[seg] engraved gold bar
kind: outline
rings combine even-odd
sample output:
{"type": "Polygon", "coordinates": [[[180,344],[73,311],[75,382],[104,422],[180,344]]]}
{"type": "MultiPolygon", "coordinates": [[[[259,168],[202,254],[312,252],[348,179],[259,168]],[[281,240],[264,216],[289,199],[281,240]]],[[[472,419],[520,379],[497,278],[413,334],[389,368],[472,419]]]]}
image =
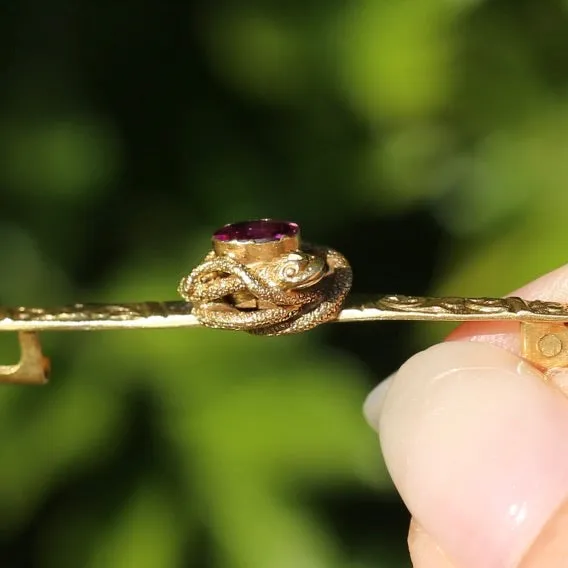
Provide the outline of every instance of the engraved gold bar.
{"type": "MultiPolygon", "coordinates": [[[[568,304],[542,301],[527,301],[517,297],[497,298],[432,297],[386,295],[371,299],[354,295],[346,303],[336,321],[341,322],[383,321],[390,320],[447,321],[500,321],[545,322],[568,323],[568,304]]],[[[202,327],[196,317],[192,315],[190,303],[182,301],[152,302],[105,304],[75,304],[62,307],[48,308],[20,307],[10,308],[0,306],[0,331],[103,330],[202,327]]]]}
{"type": "MultiPolygon", "coordinates": [[[[543,370],[568,365],[568,305],[555,302],[538,301],[527,301],[517,297],[498,298],[426,297],[395,295],[386,295],[369,299],[352,295],[346,303],[335,321],[340,322],[354,322],[400,320],[429,321],[521,321],[522,356],[543,370]]],[[[22,356],[20,364],[0,367],[0,382],[27,384],[46,382],[49,365],[42,353],[36,335],[38,331],[146,329],[202,327],[192,312],[191,304],[183,301],[107,304],[77,304],[56,308],[10,307],[0,307],[0,331],[15,331],[19,333],[22,356]]]]}

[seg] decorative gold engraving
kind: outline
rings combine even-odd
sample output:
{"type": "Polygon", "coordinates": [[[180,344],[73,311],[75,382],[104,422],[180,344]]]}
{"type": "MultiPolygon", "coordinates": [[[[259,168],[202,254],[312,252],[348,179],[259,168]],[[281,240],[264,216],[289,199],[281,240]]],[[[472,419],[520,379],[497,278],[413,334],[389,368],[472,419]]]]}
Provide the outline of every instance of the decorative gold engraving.
{"type": "Polygon", "coordinates": [[[194,327],[200,325],[192,313],[191,303],[179,301],[170,302],[148,302],[117,304],[75,304],[67,306],[51,308],[25,307],[0,307],[0,331],[36,330],[87,330],[110,329],[155,328],[184,327],[194,327]]]}
{"type": "Polygon", "coordinates": [[[394,320],[451,321],[494,321],[505,320],[521,322],[522,355],[542,369],[568,365],[568,305],[554,302],[529,301],[516,297],[500,298],[428,297],[388,295],[366,299],[355,296],[347,298],[352,284],[352,271],[348,261],[342,254],[330,248],[301,243],[299,225],[286,221],[260,219],[226,225],[212,234],[212,249],[198,266],[181,279],[178,290],[184,301],[101,304],[75,304],[56,308],[33,307],[0,307],[0,331],[18,331],[22,355],[18,365],[0,366],[0,382],[41,383],[46,381],[49,365],[41,351],[36,332],[52,330],[100,330],[205,327],[242,331],[259,335],[278,335],[304,332],[324,323],[394,320]]]}
{"type": "Polygon", "coordinates": [[[469,321],[512,320],[529,322],[534,321],[568,321],[568,305],[555,302],[529,301],[516,297],[499,298],[425,297],[394,295],[387,295],[374,300],[364,301],[359,305],[354,298],[340,313],[338,321],[413,320],[436,321],[469,321]]]}
{"type": "Polygon", "coordinates": [[[178,288],[180,295],[193,304],[194,314],[202,325],[213,328],[238,330],[260,335],[279,335],[303,332],[329,321],[335,320],[350,289],[352,280],[352,271],[346,258],[338,252],[328,248],[304,245],[302,249],[277,253],[270,259],[259,260],[253,256],[257,246],[264,247],[265,243],[240,245],[247,250],[248,258],[255,259],[248,264],[229,256],[218,255],[213,251],[187,276],[182,279],[178,288]]]}
{"type": "MultiPolygon", "coordinates": [[[[427,297],[388,295],[369,300],[355,295],[347,300],[336,321],[341,322],[396,320],[451,321],[485,321],[498,320],[568,322],[568,305],[555,302],[529,301],[514,297],[504,298],[479,298],[427,297]]],[[[0,307],[0,331],[85,330],[202,327],[193,313],[191,303],[182,301],[113,304],[76,304],[60,307],[47,308],[33,307],[0,307]]]]}
{"type": "MultiPolygon", "coordinates": [[[[335,318],[328,318],[324,321],[352,322],[398,320],[445,321],[499,321],[506,320],[523,322],[521,327],[522,355],[542,370],[568,365],[568,332],[564,324],[568,322],[568,306],[562,303],[539,301],[527,301],[517,297],[501,298],[470,298],[448,297],[438,298],[395,295],[388,295],[369,300],[352,296],[335,318]]],[[[180,301],[115,304],[77,304],[56,308],[22,307],[0,307],[0,331],[16,331],[20,333],[22,357],[18,365],[0,366],[0,382],[24,384],[40,384],[47,380],[48,361],[43,357],[35,332],[51,330],[82,330],[176,328],[203,327],[193,312],[191,303],[180,301]]],[[[317,311],[314,316],[320,324],[317,311]]]]}

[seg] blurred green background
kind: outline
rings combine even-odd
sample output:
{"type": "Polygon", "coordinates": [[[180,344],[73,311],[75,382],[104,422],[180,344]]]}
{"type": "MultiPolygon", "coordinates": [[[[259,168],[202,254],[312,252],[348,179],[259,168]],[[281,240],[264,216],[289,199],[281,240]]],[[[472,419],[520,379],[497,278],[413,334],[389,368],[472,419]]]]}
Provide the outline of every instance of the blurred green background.
{"type": "MultiPolygon", "coordinates": [[[[81,301],[129,301],[176,298],[176,283],[208,250],[210,232],[228,222],[260,216],[299,221],[306,239],[335,246],[353,260],[356,292],[503,294],[566,260],[568,145],[568,3],[564,0],[267,0],[74,2],[70,0],[5,0],[0,11],[0,228],[2,264],[0,303],[45,305],[81,301]]],[[[387,323],[327,326],[299,337],[263,338],[206,330],[45,334],[42,340],[55,368],[49,388],[0,388],[0,566],[8,568],[154,568],[395,568],[409,566],[405,544],[408,516],[388,480],[375,438],[360,416],[365,393],[418,349],[443,337],[448,327],[387,323]]],[[[17,358],[15,337],[0,337],[2,363],[17,358]]]]}

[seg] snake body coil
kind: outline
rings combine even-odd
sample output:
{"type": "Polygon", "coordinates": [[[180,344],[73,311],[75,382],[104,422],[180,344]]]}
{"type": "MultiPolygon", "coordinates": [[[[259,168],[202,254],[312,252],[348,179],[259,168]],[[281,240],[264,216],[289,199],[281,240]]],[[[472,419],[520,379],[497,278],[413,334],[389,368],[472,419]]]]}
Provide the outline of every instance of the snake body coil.
{"type": "Polygon", "coordinates": [[[303,251],[272,260],[247,266],[227,256],[218,256],[214,253],[209,253],[201,264],[182,280],[178,289],[181,295],[194,306],[192,311],[203,325],[214,328],[240,330],[259,335],[279,335],[303,332],[336,318],[350,289],[352,281],[352,272],[348,262],[344,256],[332,249],[305,245],[303,251]]]}

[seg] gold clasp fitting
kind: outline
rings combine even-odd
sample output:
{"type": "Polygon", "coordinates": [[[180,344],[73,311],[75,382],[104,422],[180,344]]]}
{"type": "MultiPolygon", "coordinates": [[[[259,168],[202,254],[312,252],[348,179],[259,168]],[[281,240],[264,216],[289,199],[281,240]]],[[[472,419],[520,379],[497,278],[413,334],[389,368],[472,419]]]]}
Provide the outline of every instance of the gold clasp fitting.
{"type": "Polygon", "coordinates": [[[522,357],[537,367],[541,370],[546,371],[556,368],[568,367],[568,327],[563,323],[532,323],[522,322],[521,327],[522,357]]]}
{"type": "Polygon", "coordinates": [[[0,365],[0,383],[24,385],[38,385],[47,383],[50,368],[50,364],[49,359],[43,356],[38,336],[36,332],[22,331],[18,335],[21,353],[19,363],[12,365],[0,365]]]}

